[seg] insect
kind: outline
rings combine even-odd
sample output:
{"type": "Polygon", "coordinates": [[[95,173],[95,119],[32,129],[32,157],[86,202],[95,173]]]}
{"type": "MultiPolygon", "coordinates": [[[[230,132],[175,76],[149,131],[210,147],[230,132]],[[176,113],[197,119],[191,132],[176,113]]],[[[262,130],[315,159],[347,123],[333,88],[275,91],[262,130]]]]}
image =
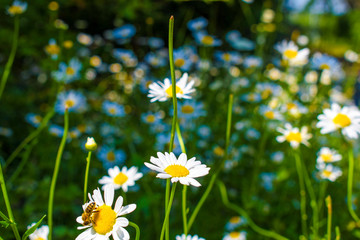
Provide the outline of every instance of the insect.
{"type": "Polygon", "coordinates": [[[96,209],[96,204],[95,202],[91,202],[86,208],[82,214],[82,220],[84,221],[83,224],[84,226],[89,225],[89,224],[94,222],[93,217],[93,213],[98,212],[94,209],[96,209]]]}

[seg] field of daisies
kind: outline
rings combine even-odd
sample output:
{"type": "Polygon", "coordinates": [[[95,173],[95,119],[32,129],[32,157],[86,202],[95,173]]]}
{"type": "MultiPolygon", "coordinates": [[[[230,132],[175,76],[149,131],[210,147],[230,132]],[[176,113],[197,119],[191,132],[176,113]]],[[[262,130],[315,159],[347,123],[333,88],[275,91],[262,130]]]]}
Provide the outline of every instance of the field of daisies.
{"type": "Polygon", "coordinates": [[[267,240],[321,240],[360,239],[360,109],[360,2],[356,0],[227,0],[220,1],[98,0],[1,0],[0,9],[0,240],[57,240],[64,239],[87,240],[267,240]]]}

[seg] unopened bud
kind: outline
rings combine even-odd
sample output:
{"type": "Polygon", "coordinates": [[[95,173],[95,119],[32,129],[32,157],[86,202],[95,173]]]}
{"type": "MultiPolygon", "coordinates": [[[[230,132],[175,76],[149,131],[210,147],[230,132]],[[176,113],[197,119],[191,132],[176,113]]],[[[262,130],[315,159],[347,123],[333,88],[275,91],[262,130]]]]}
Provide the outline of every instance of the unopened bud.
{"type": "Polygon", "coordinates": [[[93,137],[89,137],[88,136],[87,141],[85,145],[85,148],[90,151],[92,151],[96,150],[97,146],[97,145],[93,137]]]}

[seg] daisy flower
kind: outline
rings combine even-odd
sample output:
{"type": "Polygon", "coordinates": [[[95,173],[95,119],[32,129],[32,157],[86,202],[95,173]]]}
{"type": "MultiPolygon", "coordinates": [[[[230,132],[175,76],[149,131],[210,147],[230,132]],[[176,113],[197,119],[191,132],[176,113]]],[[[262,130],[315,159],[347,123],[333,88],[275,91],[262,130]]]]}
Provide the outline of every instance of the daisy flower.
{"type": "Polygon", "coordinates": [[[224,236],[223,240],[246,240],[246,232],[244,231],[239,232],[235,231],[229,233],[224,236]]]}
{"type": "Polygon", "coordinates": [[[229,221],[226,223],[225,228],[230,231],[234,230],[234,229],[243,225],[246,223],[246,220],[243,218],[239,216],[234,216],[232,217],[231,217],[229,221]]]}
{"type": "Polygon", "coordinates": [[[192,236],[190,235],[185,236],[185,234],[181,234],[183,235],[178,235],[176,236],[176,240],[205,240],[205,239],[200,237],[197,235],[192,236]]]}
{"type": "Polygon", "coordinates": [[[114,117],[121,117],[125,116],[125,111],[123,106],[115,102],[108,101],[104,101],[102,105],[102,108],[106,115],[114,117]]]}
{"type": "Polygon", "coordinates": [[[360,111],[354,106],[349,106],[351,107],[346,106],[341,108],[338,104],[334,103],[331,105],[331,109],[325,109],[323,113],[317,117],[319,121],[316,126],[321,129],[320,131],[322,134],[326,134],[338,130],[336,129],[341,129],[341,133],[346,136],[350,138],[357,139],[360,132],[360,111]]]}
{"type": "Polygon", "coordinates": [[[87,107],[86,100],[85,96],[81,93],[77,91],[71,90],[69,91],[65,91],[58,94],[56,103],[55,104],[55,111],[60,114],[64,114],[65,113],[65,109],[68,108],[69,112],[74,112],[81,113],[85,111],[87,107]]]}
{"type": "Polygon", "coordinates": [[[290,66],[301,66],[305,65],[308,61],[308,56],[310,52],[308,48],[306,48],[299,50],[298,48],[293,41],[286,42],[288,41],[284,40],[282,42],[277,44],[274,48],[281,53],[284,60],[286,60],[290,66]]]}
{"type": "MultiPolygon", "coordinates": [[[[159,81],[157,83],[153,83],[149,85],[149,93],[147,96],[152,99],[149,101],[152,102],[158,101],[162,102],[166,101],[168,98],[172,98],[173,94],[172,85],[169,79],[167,78],[166,78],[163,83],[159,81]]],[[[192,81],[188,82],[188,74],[184,73],[180,79],[180,80],[176,82],[176,97],[180,99],[183,98],[187,99],[191,99],[191,96],[188,95],[196,90],[193,88],[194,82],[195,81],[192,81]]]]}
{"type": "Polygon", "coordinates": [[[332,166],[334,165],[329,164],[328,165],[318,166],[318,168],[320,172],[320,176],[322,179],[326,179],[332,182],[333,182],[339,177],[342,175],[342,171],[337,167],[332,166]]]}
{"type": "Polygon", "coordinates": [[[30,124],[35,127],[39,127],[41,123],[42,119],[42,117],[40,115],[32,113],[28,113],[25,117],[25,120],[30,124]]]}
{"type": "Polygon", "coordinates": [[[151,156],[150,163],[145,162],[145,165],[149,168],[155,171],[159,172],[156,177],[160,178],[165,179],[171,178],[171,182],[176,182],[180,181],[181,184],[186,185],[192,185],[196,187],[202,186],[195,178],[204,176],[208,174],[210,169],[205,164],[201,164],[201,162],[196,160],[196,158],[194,157],[188,160],[186,153],[181,153],[178,159],[176,157],[173,153],[164,153],[158,152],[157,154],[158,158],[152,157],[151,156]]]}
{"type": "MultiPolygon", "coordinates": [[[[36,229],[33,233],[29,235],[29,239],[32,240],[47,240],[48,238],[49,231],[49,227],[46,225],[44,225],[39,228],[36,229]]],[[[29,229],[35,225],[35,223],[33,223],[26,228],[29,229]]]]}
{"type": "Polygon", "coordinates": [[[205,28],[208,24],[208,20],[206,18],[202,17],[198,17],[198,18],[190,20],[187,24],[188,29],[191,31],[199,31],[205,28]]]}
{"type": "Polygon", "coordinates": [[[328,148],[329,147],[322,147],[318,153],[317,164],[322,165],[327,163],[331,163],[339,161],[343,158],[342,157],[336,150],[328,148]]]}
{"type": "Polygon", "coordinates": [[[106,186],[111,185],[113,186],[115,190],[121,188],[125,192],[127,192],[129,186],[134,186],[136,180],[140,179],[143,175],[142,173],[138,173],[137,171],[138,171],[137,167],[132,166],[134,167],[129,168],[128,170],[126,166],[125,166],[120,170],[118,166],[113,167],[115,168],[109,168],[108,171],[109,176],[105,176],[100,179],[99,183],[104,185],[103,190],[106,186]]]}
{"type": "MultiPolygon", "coordinates": [[[[110,185],[105,187],[104,192],[104,200],[99,189],[94,190],[92,196],[89,194],[90,201],[82,206],[84,211],[84,212],[90,204],[95,203],[95,207],[94,211],[90,214],[91,222],[87,225],[78,227],[78,230],[87,229],[78,236],[77,236],[76,240],[108,240],[111,234],[115,240],[130,240],[130,235],[124,227],[129,226],[129,221],[124,217],[120,216],[133,212],[136,208],[136,204],[130,204],[122,207],[123,199],[120,195],[117,199],[113,210],[112,206],[114,198],[114,188],[110,185]]],[[[82,216],[77,217],[76,221],[81,224],[84,225],[84,221],[82,216]]]]}
{"type": "Polygon", "coordinates": [[[15,0],[12,5],[7,8],[7,11],[9,15],[13,16],[21,14],[26,11],[27,7],[27,3],[26,2],[22,2],[17,0],[15,0]]]}
{"type": "Polygon", "coordinates": [[[285,125],[285,129],[281,128],[279,128],[276,130],[284,135],[278,136],[277,135],[276,140],[281,143],[285,141],[289,142],[292,148],[298,148],[301,143],[302,143],[307,146],[309,146],[309,142],[308,141],[312,136],[312,135],[308,133],[308,128],[304,126],[304,127],[301,128],[301,131],[299,131],[299,128],[293,128],[291,124],[287,123],[285,125]]]}

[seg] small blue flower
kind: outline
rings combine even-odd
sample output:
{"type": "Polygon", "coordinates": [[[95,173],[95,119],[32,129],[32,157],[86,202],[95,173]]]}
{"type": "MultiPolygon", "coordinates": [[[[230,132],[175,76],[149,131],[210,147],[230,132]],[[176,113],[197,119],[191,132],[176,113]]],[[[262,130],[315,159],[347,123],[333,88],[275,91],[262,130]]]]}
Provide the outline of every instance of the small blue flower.
{"type": "Polygon", "coordinates": [[[252,41],[248,39],[242,37],[240,32],[236,30],[230,30],[226,35],[226,39],[227,41],[231,46],[232,47],[237,50],[244,51],[249,50],[253,50],[255,47],[255,43],[252,41]]]}
{"type": "Polygon", "coordinates": [[[315,1],[309,0],[287,0],[284,2],[284,6],[289,10],[295,12],[301,12],[307,10],[307,8],[310,13],[319,14],[330,13],[334,15],[342,15],[348,12],[350,8],[350,7],[347,1],[343,0],[313,0],[315,1]]]}
{"type": "Polygon", "coordinates": [[[311,61],[312,67],[316,69],[322,70],[326,70],[335,71],[341,68],[340,62],[334,57],[330,56],[326,54],[322,54],[316,53],[318,54],[315,54],[311,61]]]}
{"type": "Polygon", "coordinates": [[[113,30],[112,34],[114,39],[128,39],[132,38],[135,34],[136,33],[136,29],[134,25],[130,24],[126,24],[122,26],[113,30]]]}
{"type": "Polygon", "coordinates": [[[100,135],[104,137],[109,137],[115,135],[119,135],[120,133],[119,129],[107,123],[102,123],[100,127],[100,135]]]}
{"type": "Polygon", "coordinates": [[[245,68],[253,68],[260,67],[262,64],[262,59],[260,57],[254,56],[249,56],[245,58],[243,64],[245,68]]]}
{"type": "Polygon", "coordinates": [[[242,59],[241,54],[235,51],[224,52],[222,51],[215,51],[214,56],[215,54],[215,59],[224,65],[224,67],[228,67],[232,65],[238,65],[242,63],[242,59]]]}
{"type": "Polygon", "coordinates": [[[183,71],[189,71],[193,63],[192,60],[193,55],[194,57],[194,53],[191,48],[186,48],[182,47],[182,48],[175,49],[173,53],[174,55],[174,63],[175,67],[179,68],[183,71]]]}
{"type": "Polygon", "coordinates": [[[45,52],[49,55],[50,55],[53,60],[56,60],[58,57],[59,51],[60,53],[60,48],[57,44],[56,40],[52,38],[49,41],[47,46],[45,46],[45,52]]]}
{"type": "Polygon", "coordinates": [[[133,51],[125,49],[114,49],[113,52],[113,56],[118,59],[124,64],[128,67],[134,67],[137,65],[138,61],[137,57],[136,56],[133,51]]]}
{"type": "MultiPolygon", "coordinates": [[[[155,148],[160,151],[166,150],[165,149],[166,146],[167,148],[170,141],[171,133],[169,132],[161,132],[156,135],[156,139],[155,148]]],[[[180,146],[177,136],[177,134],[175,134],[174,141],[174,147],[173,152],[178,155],[179,154],[182,152],[180,146]]]]}
{"type": "Polygon", "coordinates": [[[216,37],[212,35],[210,35],[206,32],[202,31],[200,32],[194,32],[193,35],[195,39],[197,44],[204,46],[209,46],[213,47],[216,46],[220,46],[222,43],[223,42],[216,37]]]}
{"type": "Polygon", "coordinates": [[[27,7],[27,2],[22,2],[18,0],[15,0],[12,5],[7,8],[7,13],[12,16],[18,15],[21,14],[26,11],[27,7]]]}
{"type": "Polygon", "coordinates": [[[123,150],[119,149],[118,150],[108,146],[104,145],[99,150],[97,154],[97,156],[102,162],[105,169],[119,165],[123,164],[126,158],[126,154],[123,150]]]}
{"type": "Polygon", "coordinates": [[[251,92],[252,93],[245,94],[240,97],[241,99],[241,100],[252,103],[256,103],[261,101],[261,99],[262,99],[260,94],[259,93],[255,93],[251,92]]]}
{"type": "Polygon", "coordinates": [[[13,134],[13,132],[10,128],[0,127],[0,135],[7,137],[11,137],[13,134]]]}
{"type": "Polygon", "coordinates": [[[273,173],[269,173],[265,172],[260,174],[260,177],[262,181],[261,185],[265,188],[266,191],[272,191],[273,189],[273,181],[275,180],[276,176],[277,175],[273,173]]]}
{"type": "Polygon", "coordinates": [[[199,137],[200,136],[202,138],[206,138],[210,137],[211,133],[211,131],[210,127],[205,125],[200,125],[202,126],[198,127],[197,133],[199,137]]]}
{"type": "Polygon", "coordinates": [[[183,118],[185,121],[198,118],[206,115],[206,111],[203,109],[204,107],[203,103],[198,103],[192,100],[186,100],[183,102],[178,102],[178,116],[179,118],[183,118]]]}
{"type": "Polygon", "coordinates": [[[164,45],[164,40],[160,38],[155,37],[152,37],[148,38],[148,43],[149,47],[156,49],[162,48],[164,45]]]}
{"type": "Polygon", "coordinates": [[[104,101],[102,105],[102,108],[105,113],[109,116],[116,117],[121,117],[125,116],[125,111],[123,106],[117,103],[109,101],[104,101]]]}
{"type": "Polygon", "coordinates": [[[59,70],[52,73],[52,75],[55,79],[56,81],[61,82],[68,83],[72,82],[81,78],[80,71],[82,69],[82,65],[80,61],[78,59],[74,58],[72,59],[71,59],[68,65],[66,63],[62,62],[59,64],[59,70]]]}
{"type": "Polygon", "coordinates": [[[87,107],[86,100],[85,96],[81,93],[77,91],[73,90],[69,90],[71,91],[65,91],[58,94],[56,103],[55,104],[55,110],[57,113],[64,114],[66,107],[67,107],[69,112],[72,112],[81,113],[85,111],[87,107]]]}
{"type": "Polygon", "coordinates": [[[208,24],[208,20],[203,17],[198,17],[198,18],[191,20],[187,23],[187,26],[190,31],[199,31],[204,29],[208,24]]]}
{"type": "Polygon", "coordinates": [[[153,53],[154,52],[150,52],[145,56],[144,60],[150,65],[155,68],[162,67],[166,65],[167,63],[167,59],[159,54],[153,53]]]}
{"type": "Polygon", "coordinates": [[[50,128],[48,129],[51,135],[58,137],[62,137],[64,133],[64,128],[58,125],[52,124],[48,127],[50,128]]]}
{"type": "Polygon", "coordinates": [[[284,160],[284,153],[282,151],[279,151],[271,153],[270,158],[273,162],[280,163],[284,160]]]}
{"type": "Polygon", "coordinates": [[[28,123],[35,127],[38,127],[40,124],[42,120],[42,117],[40,115],[32,113],[28,113],[27,115],[26,113],[25,119],[28,123]]]}

